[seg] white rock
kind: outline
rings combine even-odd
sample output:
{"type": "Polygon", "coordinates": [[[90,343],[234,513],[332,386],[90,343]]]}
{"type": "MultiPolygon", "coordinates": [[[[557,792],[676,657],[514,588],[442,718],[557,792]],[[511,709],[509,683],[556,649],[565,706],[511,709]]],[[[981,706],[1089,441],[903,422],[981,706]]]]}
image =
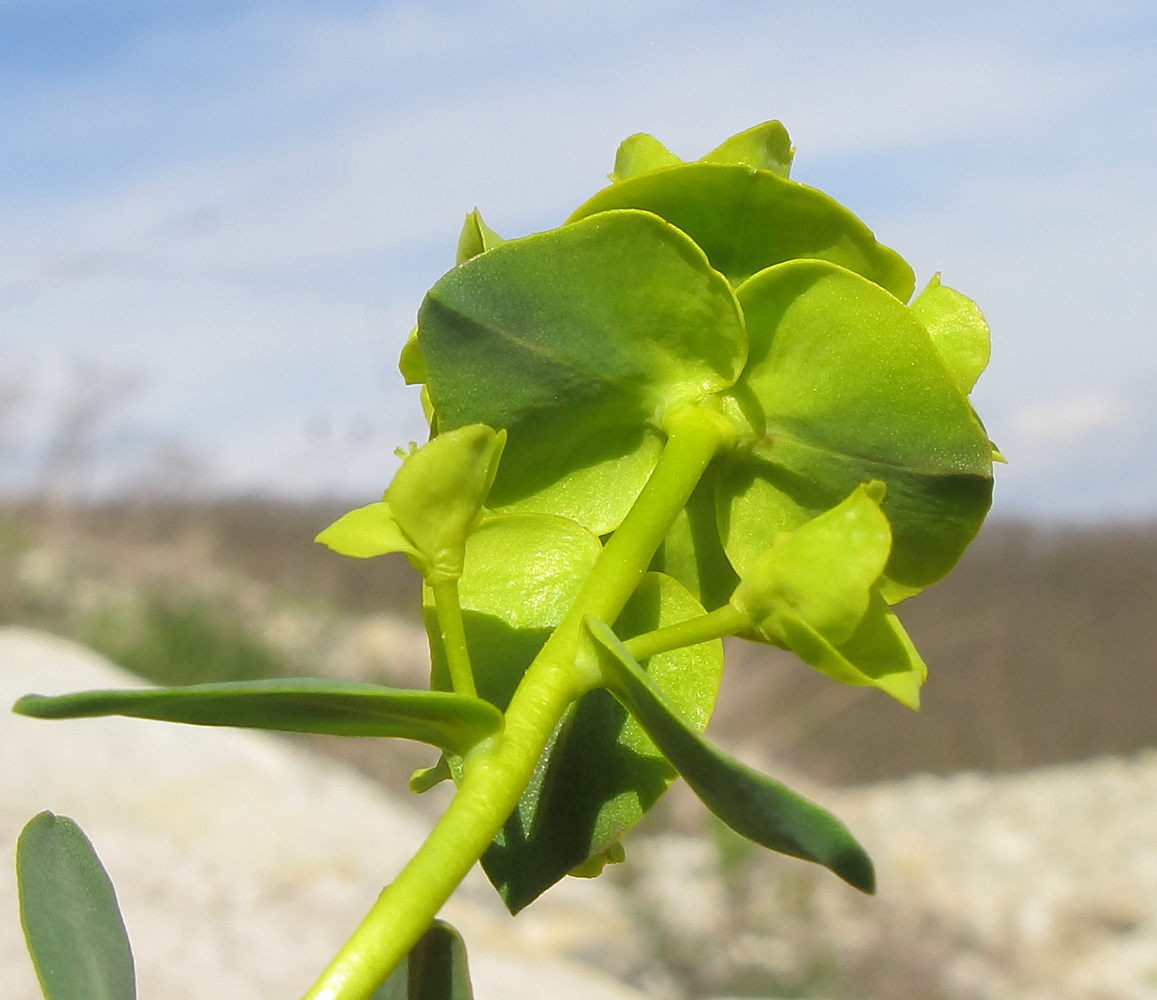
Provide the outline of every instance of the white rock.
{"type": "MultiPolygon", "coordinates": [[[[23,823],[44,809],[73,817],[89,835],[115,883],[134,950],[141,1000],[291,1000],[303,993],[387,883],[422,842],[429,820],[362,777],[270,735],[124,719],[42,721],[0,712],[0,844],[10,860],[23,823]]],[[[630,934],[609,887],[565,881],[518,921],[510,919],[476,870],[443,912],[465,934],[478,1000],[533,998],[629,1000],[641,996],[596,970],[567,958],[603,935],[630,934]],[[576,930],[574,914],[589,912],[591,933],[576,930]]],[[[0,700],[9,704],[24,693],[52,694],[139,683],[91,652],[68,642],[19,629],[1,629],[0,634],[0,700]]],[[[0,995],[7,1000],[35,1000],[40,996],[19,930],[12,861],[0,869],[0,995]]]]}

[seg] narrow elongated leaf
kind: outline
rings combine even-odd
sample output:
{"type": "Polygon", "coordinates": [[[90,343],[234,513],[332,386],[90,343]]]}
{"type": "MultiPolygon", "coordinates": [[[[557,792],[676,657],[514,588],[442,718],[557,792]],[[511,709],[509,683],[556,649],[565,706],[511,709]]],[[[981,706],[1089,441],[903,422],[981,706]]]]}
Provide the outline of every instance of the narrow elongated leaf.
{"type": "Polygon", "coordinates": [[[420,741],[463,755],[480,740],[502,729],[502,713],[485,700],[446,692],[400,690],[372,684],[328,679],[298,678],[133,690],[98,690],[51,697],[27,694],[12,707],[17,713],[40,718],[75,718],[114,715],[214,726],[225,726],[345,736],[395,737],[420,741]]]}
{"type": "Polygon", "coordinates": [[[465,945],[461,936],[451,925],[441,920],[435,920],[407,957],[372,995],[371,1000],[472,1000],[473,996],[470,980],[465,945]]]}
{"type": "Polygon", "coordinates": [[[700,246],[712,264],[737,286],[766,267],[797,258],[816,258],[839,264],[881,285],[905,303],[911,297],[915,281],[911,269],[899,255],[878,243],[865,224],[827,195],[773,173],[743,164],[698,162],[643,173],[621,180],[593,196],[569,217],[572,223],[609,210],[633,208],[652,212],[678,227],[700,246]]]}
{"type": "Polygon", "coordinates": [[[712,163],[743,164],[754,168],[770,171],[784,178],[788,177],[795,151],[785,127],[778,121],[768,121],[739,133],[727,140],[702,158],[699,162],[712,163]]]}
{"type": "Polygon", "coordinates": [[[648,212],[616,211],[499,246],[453,269],[429,291],[419,313],[419,344],[440,431],[478,422],[509,431],[509,438],[488,503],[490,507],[564,515],[601,534],[617,527],[657,461],[662,439],[658,431],[666,411],[733,384],[747,355],[742,317],[729,285],[685,234],[648,212]]]}
{"type": "MultiPolygon", "coordinates": [[[[584,695],[558,728],[530,787],[481,862],[511,912],[517,912],[565,875],[592,859],[613,858],[618,840],[647,812],[677,775],[641,726],[603,689],[584,695]]],[[[704,729],[710,716],[723,669],[722,644],[717,640],[652,656],[646,666],[651,680],[696,728],[704,729]]],[[[660,573],[649,573],[615,622],[618,633],[627,638],[699,616],[704,610],[677,581],[660,573]]]]}
{"type": "Polygon", "coordinates": [[[24,828],[17,845],[16,863],[21,921],[30,954],[46,1000],[134,1000],[136,993],[132,954],[112,883],[89,841],[74,821],[45,811],[33,818],[24,828]]]}
{"type": "Polygon", "coordinates": [[[893,548],[886,571],[892,599],[915,591],[947,574],[980,526],[991,499],[991,451],[987,436],[923,326],[905,306],[870,282],[845,269],[819,261],[796,261],[765,270],[737,290],[747,321],[750,348],[748,363],[736,391],[745,394],[750,412],[765,425],[750,452],[725,462],[716,482],[719,525],[727,554],[741,576],[780,530],[792,530],[836,504],[861,483],[878,478],[888,485],[882,508],[893,528],[893,548]]]}
{"type": "Polygon", "coordinates": [[[853,886],[867,893],[875,892],[875,876],[870,858],[841,822],[825,810],[772,779],[746,767],[706,741],[687,724],[661,690],[647,676],[612,631],[605,624],[588,618],[585,623],[596,645],[608,687],[638,721],[703,802],[721,820],[743,836],[773,850],[823,865],[853,886]]]}

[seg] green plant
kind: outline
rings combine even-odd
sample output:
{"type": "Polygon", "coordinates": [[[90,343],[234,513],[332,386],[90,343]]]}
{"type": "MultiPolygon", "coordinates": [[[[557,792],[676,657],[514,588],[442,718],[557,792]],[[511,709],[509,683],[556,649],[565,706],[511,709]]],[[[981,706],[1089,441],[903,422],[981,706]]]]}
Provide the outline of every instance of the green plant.
{"type": "Polygon", "coordinates": [[[611,182],[557,229],[506,242],[471,212],[459,240],[457,265],[428,292],[400,362],[407,381],[420,384],[432,440],[409,452],[383,500],[348,513],[318,537],[336,551],[362,559],[402,551],[423,574],[433,668],[430,693],[315,681],[266,681],[21,699],[16,711],[47,718],[118,714],[198,723],[421,739],[444,751],[439,765],[413,775],[414,792],[451,777],[458,791],[429,838],[307,995],[307,1000],[366,1000],[426,935],[440,906],[478,859],[513,913],[567,874],[593,875],[622,856],[620,839],[680,773],[718,819],[757,844],[824,865],[858,889],[874,891],[872,862],[846,828],[825,810],[734,760],[703,738],[723,666],[721,637],[732,635],[787,648],[838,682],[873,686],[915,709],[926,670],[892,607],[948,573],[981,524],[991,500],[993,448],[966,397],[988,358],[988,328],[973,302],[934,279],[909,306],[914,273],[831,198],[787,178],[793,151],[782,126],[772,121],[737,135],[699,161],[684,164],[649,135],[634,135],[620,146],[611,182]]]}

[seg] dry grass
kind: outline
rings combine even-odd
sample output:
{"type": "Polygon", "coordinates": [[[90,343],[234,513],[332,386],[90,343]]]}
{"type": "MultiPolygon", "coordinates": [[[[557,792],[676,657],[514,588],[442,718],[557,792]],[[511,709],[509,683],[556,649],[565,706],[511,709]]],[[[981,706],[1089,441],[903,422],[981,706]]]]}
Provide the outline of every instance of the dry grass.
{"type": "MultiPolygon", "coordinates": [[[[1157,745],[1157,616],[1157,525],[1054,531],[1013,523],[990,524],[950,578],[899,608],[931,671],[921,713],[913,714],[873,690],[840,687],[783,653],[738,641],[733,644],[713,731],[731,745],[753,744],[763,753],[824,781],[861,782],[925,771],[1011,770],[1157,745]]],[[[214,676],[232,669],[258,674],[300,669],[254,623],[277,613],[298,621],[354,621],[383,610],[416,622],[420,616],[418,576],[402,559],[360,561],[339,558],[311,540],[342,508],[297,506],[249,499],[197,504],[127,503],[70,512],[26,505],[0,514],[0,620],[32,624],[81,638],[132,664],[144,647],[172,640],[217,663],[214,676]],[[129,645],[107,613],[124,593],[136,593],[137,639],[129,645]]],[[[313,650],[332,633],[317,625],[313,650]]]]}

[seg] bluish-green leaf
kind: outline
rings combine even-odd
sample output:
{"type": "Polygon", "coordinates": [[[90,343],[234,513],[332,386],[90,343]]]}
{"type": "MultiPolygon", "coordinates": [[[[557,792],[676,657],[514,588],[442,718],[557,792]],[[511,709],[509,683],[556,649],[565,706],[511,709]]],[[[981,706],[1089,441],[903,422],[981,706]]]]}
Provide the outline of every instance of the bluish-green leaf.
{"type": "Polygon", "coordinates": [[[860,484],[877,478],[887,485],[882,507],[893,529],[893,549],[886,572],[886,595],[893,599],[913,593],[947,573],[980,527],[991,499],[991,448],[984,430],[921,323],[897,300],[851,271],[818,261],[796,261],[762,271],[737,291],[747,319],[750,359],[737,387],[760,434],[749,451],[724,461],[716,480],[719,526],[729,558],[742,575],[779,531],[792,530],[838,503],[860,484]]]}
{"type": "Polygon", "coordinates": [[[112,883],[89,841],[74,821],[45,811],[33,818],[25,827],[17,843],[16,862],[21,921],[32,961],[46,1000],[134,1000],[136,993],[132,954],[112,883]]]}
{"type": "Polygon", "coordinates": [[[705,163],[742,164],[758,169],[770,171],[784,178],[788,177],[795,151],[785,127],[778,121],[768,121],[739,133],[726,140],[718,147],[699,160],[705,163]]]}
{"type": "Polygon", "coordinates": [[[470,980],[465,945],[460,934],[450,924],[436,919],[406,958],[372,995],[371,1000],[472,1000],[473,996],[470,980]]]}
{"type": "Polygon", "coordinates": [[[915,276],[901,256],[878,243],[864,224],[827,195],[773,173],[743,164],[697,162],[644,173],[617,182],[592,197],[570,216],[571,224],[609,210],[635,208],[654,213],[681,229],[701,247],[713,266],[737,286],[766,267],[797,258],[814,258],[831,261],[865,276],[906,302],[912,294],[915,276]]]}
{"type": "Polygon", "coordinates": [[[462,755],[482,739],[502,729],[502,713],[485,700],[451,693],[393,689],[373,684],[328,679],[298,678],[133,690],[99,690],[49,697],[27,694],[12,709],[18,713],[39,718],[76,718],[114,715],[195,724],[349,736],[395,737],[420,741],[462,755]]]}
{"type": "Polygon", "coordinates": [[[742,317],[729,285],[685,234],[648,212],[616,211],[499,246],[450,271],[429,291],[419,313],[419,345],[429,379],[428,386],[441,431],[477,422],[508,430],[509,438],[488,503],[494,508],[566,515],[600,535],[618,526],[658,459],[664,415],[672,409],[733,384],[747,356],[742,317]]]}
{"type": "Polygon", "coordinates": [[[731,758],[699,735],[683,718],[677,708],[649,678],[606,624],[587,618],[586,625],[596,645],[608,687],[637,720],[702,801],[720,819],[738,833],[772,850],[821,864],[858,889],[870,893],[875,889],[874,869],[868,855],[839,820],[825,810],[782,785],[731,758]]]}

